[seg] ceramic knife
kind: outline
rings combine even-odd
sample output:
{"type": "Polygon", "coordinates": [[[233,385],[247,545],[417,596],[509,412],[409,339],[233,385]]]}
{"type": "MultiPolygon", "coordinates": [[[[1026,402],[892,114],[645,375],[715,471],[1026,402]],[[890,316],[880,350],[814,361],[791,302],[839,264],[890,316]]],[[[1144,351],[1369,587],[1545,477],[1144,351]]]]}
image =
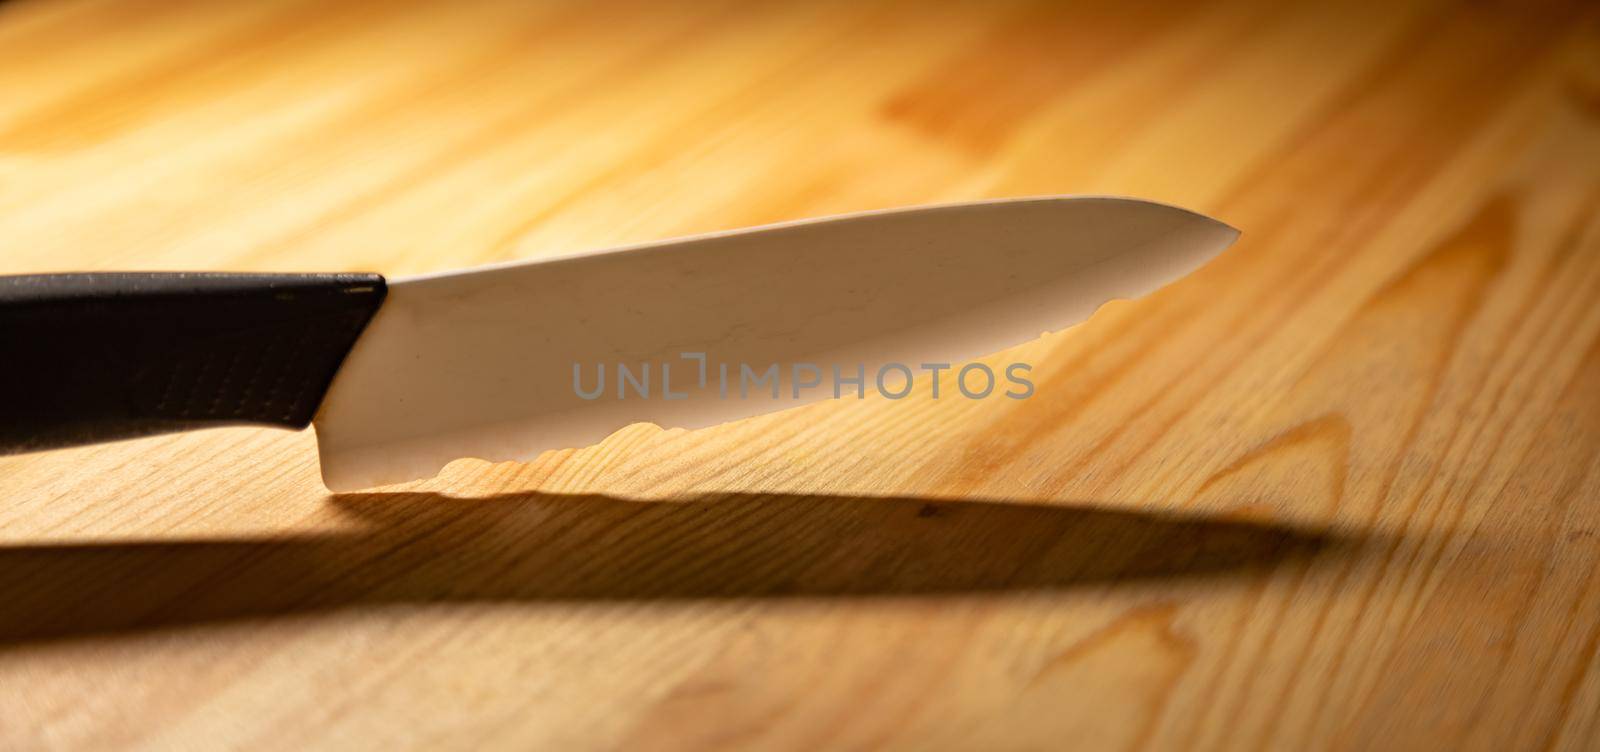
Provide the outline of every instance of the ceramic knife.
{"type": "Polygon", "coordinates": [[[1238,231],[1194,212],[1147,201],[1105,197],[1042,197],[875,211],[391,280],[376,274],[74,273],[0,276],[0,452],[12,453],[232,424],[316,429],[325,485],[343,491],[430,477],[452,459],[527,460],[548,449],[585,446],[632,422],[698,428],[827,398],[901,394],[906,376],[984,356],[1080,322],[1110,299],[1138,297],[1189,273],[1232,243],[1238,231]]]}

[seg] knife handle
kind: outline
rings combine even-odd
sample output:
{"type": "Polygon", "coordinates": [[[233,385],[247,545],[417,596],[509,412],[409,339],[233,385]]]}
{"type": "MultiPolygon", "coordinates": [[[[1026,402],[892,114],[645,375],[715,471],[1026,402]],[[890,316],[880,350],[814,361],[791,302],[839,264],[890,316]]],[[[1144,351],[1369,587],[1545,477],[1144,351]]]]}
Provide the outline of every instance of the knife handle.
{"type": "Polygon", "coordinates": [[[257,424],[299,429],[309,424],[339,366],[385,298],[385,278],[373,274],[89,273],[0,276],[0,455],[231,424],[257,424]]]}

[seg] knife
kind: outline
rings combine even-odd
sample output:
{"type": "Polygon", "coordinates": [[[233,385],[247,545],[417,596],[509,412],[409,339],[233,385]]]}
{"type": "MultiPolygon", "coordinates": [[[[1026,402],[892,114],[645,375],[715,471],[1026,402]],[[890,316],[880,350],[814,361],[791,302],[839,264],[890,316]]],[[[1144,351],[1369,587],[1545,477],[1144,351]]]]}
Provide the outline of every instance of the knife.
{"type": "Polygon", "coordinates": [[[1025,398],[1033,392],[1024,363],[984,375],[960,364],[1082,321],[1108,300],[1141,296],[1196,269],[1232,243],[1238,231],[1196,213],[1148,201],[1106,197],[1041,197],[874,211],[387,281],[379,274],[79,273],[0,276],[0,454],[234,424],[303,428],[315,423],[324,483],[340,492],[430,477],[453,459],[527,460],[547,449],[590,445],[630,422],[697,428],[834,397],[903,396],[913,374],[959,370],[960,398],[1025,398]]]}

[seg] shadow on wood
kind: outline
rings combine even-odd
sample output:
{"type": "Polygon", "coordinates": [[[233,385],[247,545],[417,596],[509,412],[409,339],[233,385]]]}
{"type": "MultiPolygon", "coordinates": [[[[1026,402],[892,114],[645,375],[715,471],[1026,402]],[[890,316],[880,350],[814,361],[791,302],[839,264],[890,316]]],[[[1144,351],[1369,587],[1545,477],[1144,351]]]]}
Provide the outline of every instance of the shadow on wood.
{"type": "Polygon", "coordinates": [[[1354,549],[1361,539],[1263,523],[1081,506],[896,498],[730,494],[679,502],[637,502],[607,497],[531,493],[470,500],[431,494],[368,494],[333,497],[330,504],[359,520],[356,530],[303,536],[0,546],[0,645],[403,603],[482,601],[635,601],[701,599],[877,597],[1048,591],[1146,578],[1242,575],[1280,564],[1354,549]]]}

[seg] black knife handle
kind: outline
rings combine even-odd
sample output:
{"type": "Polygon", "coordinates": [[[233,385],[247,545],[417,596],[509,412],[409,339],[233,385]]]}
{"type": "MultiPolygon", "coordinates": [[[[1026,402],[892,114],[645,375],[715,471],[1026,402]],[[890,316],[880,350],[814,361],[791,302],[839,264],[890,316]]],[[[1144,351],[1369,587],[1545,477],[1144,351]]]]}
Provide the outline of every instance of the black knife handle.
{"type": "Polygon", "coordinates": [[[342,361],[383,301],[387,288],[383,276],[372,274],[88,273],[0,276],[0,455],[230,424],[263,424],[299,429],[309,424],[342,361]]]}

